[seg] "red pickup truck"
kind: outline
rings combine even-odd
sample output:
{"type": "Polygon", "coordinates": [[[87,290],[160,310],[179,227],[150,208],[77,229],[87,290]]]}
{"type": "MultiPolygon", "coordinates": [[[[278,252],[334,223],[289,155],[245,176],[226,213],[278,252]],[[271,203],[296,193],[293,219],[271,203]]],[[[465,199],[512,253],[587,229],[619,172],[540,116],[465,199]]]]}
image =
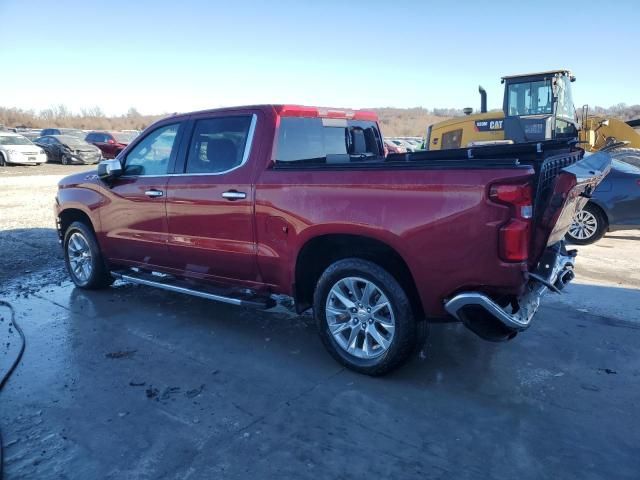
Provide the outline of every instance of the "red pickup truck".
{"type": "Polygon", "coordinates": [[[269,308],[283,295],[292,297],[298,312],[313,308],[321,339],[331,354],[347,367],[372,376],[388,372],[407,359],[424,338],[428,322],[459,320],[483,338],[496,341],[509,339],[529,326],[544,291],[559,291],[573,276],[575,251],[566,251],[563,239],[576,209],[580,209],[611,166],[607,153],[587,156],[571,142],[552,142],[385,155],[383,141],[374,112],[279,105],[219,109],[171,116],[151,125],[115,159],[103,161],[96,172],[75,174],[60,181],[56,201],[57,224],[70,277],[79,288],[108,287],[115,278],[239,305],[269,308]]]}

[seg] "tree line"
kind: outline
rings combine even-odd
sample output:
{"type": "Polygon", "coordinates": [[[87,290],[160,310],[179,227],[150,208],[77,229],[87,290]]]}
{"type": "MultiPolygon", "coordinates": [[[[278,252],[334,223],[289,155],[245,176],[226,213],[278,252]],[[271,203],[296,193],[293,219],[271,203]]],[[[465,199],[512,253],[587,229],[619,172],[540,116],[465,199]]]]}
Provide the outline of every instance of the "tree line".
{"type": "MultiPolygon", "coordinates": [[[[117,116],[107,116],[100,107],[82,108],[78,114],[73,112],[63,105],[58,105],[39,111],[0,107],[0,124],[9,127],[23,126],[30,128],[63,127],[96,130],[114,130],[133,129],[142,130],[155,121],[168,115],[146,115],[142,114],[132,107],[125,114],[117,116]]],[[[428,126],[445,119],[463,115],[463,111],[459,109],[445,108],[436,108],[430,109],[419,107],[406,109],[396,108],[372,108],[378,113],[381,127],[384,134],[388,136],[424,136],[428,126]]],[[[640,118],[640,105],[633,105],[620,104],[606,108],[597,106],[590,109],[590,113],[627,120],[640,118]]]]}

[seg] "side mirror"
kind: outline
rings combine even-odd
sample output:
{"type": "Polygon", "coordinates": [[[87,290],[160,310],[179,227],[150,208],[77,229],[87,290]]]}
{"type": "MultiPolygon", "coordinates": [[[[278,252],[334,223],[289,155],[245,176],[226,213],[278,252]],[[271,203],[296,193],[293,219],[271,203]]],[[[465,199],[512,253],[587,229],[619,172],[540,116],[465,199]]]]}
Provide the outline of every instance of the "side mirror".
{"type": "Polygon", "coordinates": [[[110,180],[121,175],[123,171],[120,161],[121,160],[115,159],[102,160],[98,165],[98,176],[101,180],[106,181],[110,180]]]}

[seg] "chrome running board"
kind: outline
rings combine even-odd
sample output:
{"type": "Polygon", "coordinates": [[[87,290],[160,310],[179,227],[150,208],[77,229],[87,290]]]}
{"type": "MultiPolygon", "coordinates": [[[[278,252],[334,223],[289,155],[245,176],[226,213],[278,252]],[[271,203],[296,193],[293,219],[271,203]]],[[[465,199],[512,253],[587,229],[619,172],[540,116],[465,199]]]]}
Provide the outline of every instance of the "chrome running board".
{"type": "Polygon", "coordinates": [[[117,279],[136,284],[153,287],[165,290],[189,295],[206,299],[239,306],[266,309],[273,307],[276,303],[272,298],[259,296],[247,295],[246,292],[222,291],[218,291],[212,287],[204,286],[201,288],[193,288],[192,284],[167,275],[155,275],[150,273],[130,271],[115,271],[111,272],[112,276],[117,279]]]}

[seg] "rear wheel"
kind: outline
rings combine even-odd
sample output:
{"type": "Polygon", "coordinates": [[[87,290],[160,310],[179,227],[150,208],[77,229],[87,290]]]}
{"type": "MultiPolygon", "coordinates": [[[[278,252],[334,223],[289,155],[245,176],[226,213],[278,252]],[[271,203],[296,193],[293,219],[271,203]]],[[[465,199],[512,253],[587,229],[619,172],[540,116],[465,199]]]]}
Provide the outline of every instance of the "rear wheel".
{"type": "Polygon", "coordinates": [[[5,160],[4,154],[2,153],[0,153],[0,167],[8,166],[5,160]]]}
{"type": "Polygon", "coordinates": [[[86,289],[96,289],[103,288],[112,284],[114,279],[106,267],[99,247],[93,231],[86,225],[82,222],[74,222],[68,228],[65,233],[64,240],[64,250],[65,262],[69,275],[76,286],[86,289]]]}
{"type": "Polygon", "coordinates": [[[407,295],[396,279],[377,264],[362,259],[353,258],[337,261],[327,268],[318,281],[314,296],[314,314],[323,344],[335,359],[350,369],[369,375],[382,375],[400,366],[414,350],[421,333],[415,318],[407,295]]]}
{"type": "Polygon", "coordinates": [[[573,222],[567,234],[572,243],[583,245],[594,243],[603,237],[606,232],[607,226],[606,220],[600,209],[588,203],[582,210],[574,215],[573,222]]]}

